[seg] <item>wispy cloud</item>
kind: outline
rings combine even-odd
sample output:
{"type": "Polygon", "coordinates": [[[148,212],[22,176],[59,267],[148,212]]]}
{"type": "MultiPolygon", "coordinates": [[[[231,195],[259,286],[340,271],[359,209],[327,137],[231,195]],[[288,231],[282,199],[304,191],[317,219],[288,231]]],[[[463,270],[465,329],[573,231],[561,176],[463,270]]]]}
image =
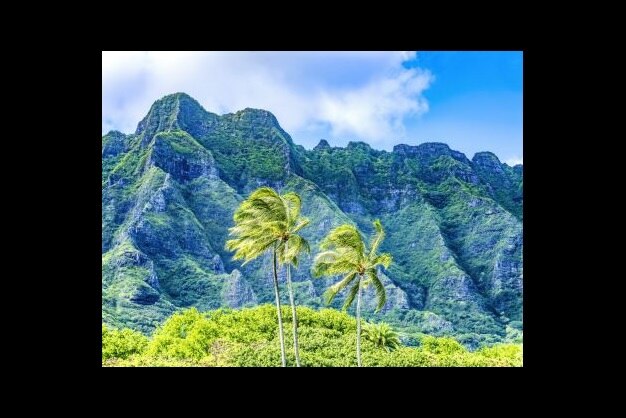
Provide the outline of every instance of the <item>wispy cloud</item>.
{"type": "Polygon", "coordinates": [[[197,99],[209,111],[220,113],[232,112],[248,107],[264,108],[274,113],[283,127],[297,139],[315,140],[328,131],[335,137],[366,140],[373,144],[404,135],[404,118],[428,112],[428,104],[423,94],[433,80],[430,72],[417,68],[406,68],[401,64],[415,58],[415,52],[397,52],[117,52],[103,52],[102,71],[102,133],[111,129],[132,132],[155,100],[167,94],[182,91],[197,99]]]}
{"type": "Polygon", "coordinates": [[[375,141],[405,134],[403,119],[408,116],[420,114],[428,111],[428,103],[422,96],[422,92],[429,87],[431,77],[429,73],[415,69],[399,71],[392,75],[375,79],[363,87],[342,92],[324,92],[317,104],[319,108],[318,114],[321,121],[330,123],[333,136],[355,135],[358,137],[375,141]]]}

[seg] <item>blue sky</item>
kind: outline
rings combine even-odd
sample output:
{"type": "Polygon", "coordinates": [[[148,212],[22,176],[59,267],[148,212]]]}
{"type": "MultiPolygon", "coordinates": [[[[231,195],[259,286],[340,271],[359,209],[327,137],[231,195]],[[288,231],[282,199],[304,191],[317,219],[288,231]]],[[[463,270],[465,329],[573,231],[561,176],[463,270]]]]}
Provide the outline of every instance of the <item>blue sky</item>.
{"type": "Polygon", "coordinates": [[[415,144],[432,141],[443,142],[471,157],[477,151],[493,151],[504,163],[522,163],[522,52],[384,52],[103,52],[102,95],[102,133],[115,129],[127,133],[134,132],[138,122],[147,113],[152,102],[167,94],[182,91],[197,99],[206,110],[220,114],[237,111],[246,107],[263,108],[274,113],[283,127],[298,144],[311,148],[323,137],[333,146],[345,146],[349,140],[363,140],[374,148],[390,150],[398,143],[415,144]]]}

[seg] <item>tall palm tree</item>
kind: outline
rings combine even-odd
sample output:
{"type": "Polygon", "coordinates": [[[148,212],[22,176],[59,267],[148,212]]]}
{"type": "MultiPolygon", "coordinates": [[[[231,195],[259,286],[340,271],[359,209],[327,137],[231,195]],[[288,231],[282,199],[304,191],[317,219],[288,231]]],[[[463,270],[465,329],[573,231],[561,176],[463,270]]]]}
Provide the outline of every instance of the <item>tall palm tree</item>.
{"type": "Polygon", "coordinates": [[[297,367],[300,363],[297,335],[297,316],[291,280],[291,265],[297,266],[299,254],[304,251],[309,251],[309,243],[296,233],[308,224],[309,220],[300,216],[301,202],[300,198],[297,194],[292,192],[281,196],[274,189],[267,187],[261,187],[253,192],[239,207],[234,214],[235,227],[230,228],[230,234],[235,238],[226,242],[226,248],[231,251],[236,251],[233,259],[243,259],[245,264],[261,255],[267,251],[272,251],[274,288],[277,310],[282,366],[286,366],[284,339],[277,272],[279,263],[287,265],[287,279],[293,318],[294,346],[297,367]]]}
{"type": "Polygon", "coordinates": [[[304,252],[310,253],[310,246],[307,240],[297,233],[304,227],[309,224],[309,219],[300,216],[301,206],[301,200],[299,195],[293,192],[279,196],[285,205],[285,218],[278,223],[280,231],[279,230],[280,241],[277,249],[280,263],[286,265],[286,276],[292,314],[294,351],[297,367],[301,366],[299,353],[298,336],[298,326],[297,313],[291,277],[291,266],[298,267],[298,256],[304,252]]]}
{"type": "Polygon", "coordinates": [[[357,363],[361,368],[361,310],[362,288],[371,284],[376,288],[377,312],[383,307],[386,301],[386,291],[378,276],[377,267],[381,265],[388,268],[392,261],[391,255],[387,253],[377,254],[378,249],[385,235],[383,228],[379,220],[374,220],[375,233],[370,242],[368,249],[359,231],[355,226],[346,224],[333,228],[320,244],[323,251],[317,255],[314,262],[313,271],[314,277],[343,275],[342,279],[327,290],[325,294],[328,304],[332,301],[338,292],[350,286],[343,308],[345,311],[357,297],[356,311],[357,327],[357,363]]]}

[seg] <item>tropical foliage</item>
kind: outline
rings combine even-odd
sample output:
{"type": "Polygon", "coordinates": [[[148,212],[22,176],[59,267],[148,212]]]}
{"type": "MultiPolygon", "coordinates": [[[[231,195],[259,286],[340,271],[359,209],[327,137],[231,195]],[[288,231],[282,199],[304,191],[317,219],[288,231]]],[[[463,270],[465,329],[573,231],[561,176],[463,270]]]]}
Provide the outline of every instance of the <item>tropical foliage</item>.
{"type": "MultiPolygon", "coordinates": [[[[110,366],[280,366],[280,346],[276,323],[275,307],[271,305],[262,305],[257,307],[238,310],[221,309],[202,313],[193,307],[176,313],[169,318],[147,339],[128,330],[113,330],[103,327],[102,365],[110,366]],[[134,335],[134,338],[116,338],[122,335],[134,335]]],[[[499,344],[470,352],[452,338],[440,338],[415,334],[414,338],[418,341],[418,346],[410,347],[400,344],[396,350],[389,351],[365,338],[362,343],[362,366],[408,366],[415,367],[438,366],[454,367],[473,366],[522,366],[522,346],[518,344],[499,344]]],[[[298,311],[301,361],[303,366],[357,366],[354,354],[354,341],[356,334],[356,319],[348,314],[332,309],[315,310],[298,306],[298,311]]],[[[295,361],[293,353],[287,352],[289,362],[295,361]]],[[[287,341],[291,339],[291,335],[286,335],[287,341]]],[[[366,324],[365,329],[370,329],[370,324],[366,324]]],[[[289,308],[283,308],[286,315],[289,308]]]]}
{"type": "Polygon", "coordinates": [[[364,328],[364,338],[373,343],[377,348],[382,348],[388,351],[392,351],[398,348],[401,344],[398,334],[386,323],[380,323],[378,324],[370,324],[364,328]]]}
{"type": "Polygon", "coordinates": [[[115,330],[116,329],[110,330],[104,323],[102,326],[102,359],[105,360],[111,358],[125,359],[132,355],[142,353],[145,349],[148,343],[148,339],[140,333],[129,329],[115,330]]]}

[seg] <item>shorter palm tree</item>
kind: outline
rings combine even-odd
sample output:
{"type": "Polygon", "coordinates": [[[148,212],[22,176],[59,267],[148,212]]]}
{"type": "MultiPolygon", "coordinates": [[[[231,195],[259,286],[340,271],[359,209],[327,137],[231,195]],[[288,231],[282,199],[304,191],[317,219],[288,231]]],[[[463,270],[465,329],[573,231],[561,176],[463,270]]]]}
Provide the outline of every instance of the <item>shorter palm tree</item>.
{"type": "Polygon", "coordinates": [[[377,324],[367,324],[364,328],[364,335],[365,339],[372,342],[376,347],[385,349],[388,352],[395,350],[400,346],[400,340],[398,335],[387,323],[381,323],[377,324]]]}
{"type": "Polygon", "coordinates": [[[386,291],[378,276],[377,267],[382,265],[387,269],[393,260],[389,253],[376,254],[385,234],[379,219],[373,222],[375,232],[368,249],[358,229],[354,225],[345,224],[337,227],[330,231],[320,244],[323,251],[316,256],[313,268],[314,277],[343,275],[343,279],[333,285],[324,293],[329,304],[339,292],[350,287],[343,306],[344,311],[351,305],[356,297],[357,301],[356,310],[357,330],[357,366],[362,367],[360,339],[361,335],[361,310],[362,288],[371,284],[375,287],[377,303],[376,311],[378,312],[384,305],[386,301],[386,291]]]}

